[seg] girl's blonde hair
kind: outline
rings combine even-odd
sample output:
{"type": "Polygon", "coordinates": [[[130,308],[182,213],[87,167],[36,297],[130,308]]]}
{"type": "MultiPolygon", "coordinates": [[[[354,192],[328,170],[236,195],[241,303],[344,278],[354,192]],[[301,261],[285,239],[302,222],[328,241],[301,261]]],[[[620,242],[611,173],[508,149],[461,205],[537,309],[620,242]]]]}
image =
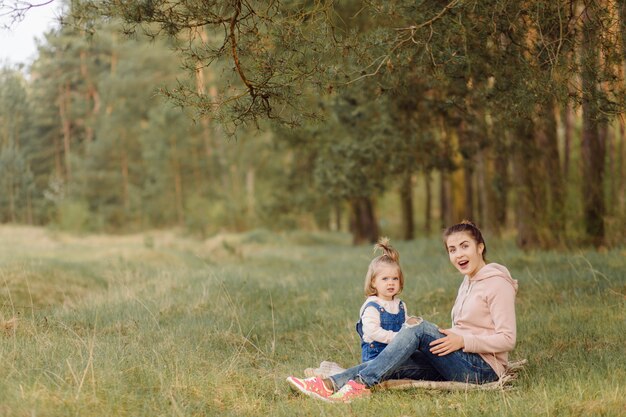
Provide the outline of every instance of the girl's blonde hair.
{"type": "Polygon", "coordinates": [[[398,294],[402,292],[404,284],[404,278],[402,270],[399,263],[400,256],[397,250],[392,247],[388,238],[384,237],[379,239],[379,240],[374,247],[374,253],[379,250],[381,250],[382,254],[376,257],[370,262],[365,279],[364,288],[365,296],[368,297],[373,295],[377,295],[376,289],[374,288],[373,284],[378,275],[380,266],[383,265],[396,265],[398,272],[399,284],[400,288],[398,294]]]}

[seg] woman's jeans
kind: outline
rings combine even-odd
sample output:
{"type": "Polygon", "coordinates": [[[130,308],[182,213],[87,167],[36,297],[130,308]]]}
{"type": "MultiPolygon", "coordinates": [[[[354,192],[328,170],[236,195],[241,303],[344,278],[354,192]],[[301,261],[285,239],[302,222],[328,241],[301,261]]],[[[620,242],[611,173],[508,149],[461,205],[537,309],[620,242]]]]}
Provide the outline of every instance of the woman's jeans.
{"type": "Polygon", "coordinates": [[[414,325],[405,324],[389,345],[374,359],[351,368],[343,372],[329,377],[337,390],[351,379],[371,387],[382,381],[392,379],[404,379],[466,382],[479,384],[494,381],[498,379],[497,375],[487,362],[477,353],[467,353],[460,350],[448,354],[444,356],[438,356],[430,352],[430,342],[446,336],[439,332],[437,326],[423,320],[420,324],[414,325]]]}

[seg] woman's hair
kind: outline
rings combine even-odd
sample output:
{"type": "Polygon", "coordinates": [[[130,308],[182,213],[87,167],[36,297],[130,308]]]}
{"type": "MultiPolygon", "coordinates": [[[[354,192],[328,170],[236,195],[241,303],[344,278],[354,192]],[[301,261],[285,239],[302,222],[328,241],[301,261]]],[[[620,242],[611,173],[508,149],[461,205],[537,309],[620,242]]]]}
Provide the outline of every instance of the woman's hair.
{"type": "Polygon", "coordinates": [[[403,273],[399,263],[399,258],[400,256],[397,250],[392,247],[388,238],[384,237],[379,239],[379,240],[374,247],[374,253],[379,250],[381,250],[382,254],[376,257],[370,262],[365,279],[364,287],[365,297],[377,295],[376,289],[374,288],[373,284],[379,273],[380,266],[385,265],[392,265],[397,267],[399,282],[399,293],[403,290],[404,282],[403,273]]]}
{"type": "Polygon", "coordinates": [[[469,234],[473,239],[477,245],[482,243],[484,247],[482,254],[482,258],[486,263],[486,259],[487,249],[486,244],[481,232],[475,224],[468,220],[464,220],[459,223],[449,227],[444,231],[443,236],[444,245],[447,251],[447,238],[451,235],[456,233],[465,232],[469,234]]]}

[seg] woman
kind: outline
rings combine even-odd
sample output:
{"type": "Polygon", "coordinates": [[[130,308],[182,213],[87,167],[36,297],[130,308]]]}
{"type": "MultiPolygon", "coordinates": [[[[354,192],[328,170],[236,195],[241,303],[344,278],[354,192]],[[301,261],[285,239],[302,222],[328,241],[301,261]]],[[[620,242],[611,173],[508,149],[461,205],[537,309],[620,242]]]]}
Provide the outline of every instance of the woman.
{"type": "Polygon", "coordinates": [[[420,318],[411,318],[379,356],[372,360],[325,379],[315,377],[304,379],[290,377],[286,379],[293,388],[307,395],[326,401],[340,401],[347,402],[370,395],[370,388],[387,379],[409,379],[466,382],[480,384],[495,381],[505,372],[508,361],[508,353],[514,348],[516,339],[515,297],[517,290],[517,283],[504,266],[494,263],[487,264],[485,242],[479,229],[472,222],[464,221],[446,229],[443,237],[450,261],[464,276],[452,312],[452,328],[442,329],[420,318]]]}

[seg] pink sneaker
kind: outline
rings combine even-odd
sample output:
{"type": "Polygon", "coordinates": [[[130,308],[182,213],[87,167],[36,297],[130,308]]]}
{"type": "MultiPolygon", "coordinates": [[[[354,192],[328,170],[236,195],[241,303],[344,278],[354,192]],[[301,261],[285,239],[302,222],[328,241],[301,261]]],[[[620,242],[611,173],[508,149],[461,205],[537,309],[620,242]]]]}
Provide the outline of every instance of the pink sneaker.
{"type": "Polygon", "coordinates": [[[359,383],[353,380],[349,380],[341,389],[332,395],[328,399],[329,401],[338,402],[342,402],[349,403],[354,399],[358,399],[367,397],[371,395],[371,390],[367,388],[364,384],[359,383]]]}
{"type": "Polygon", "coordinates": [[[313,377],[304,379],[301,379],[291,376],[286,379],[292,388],[297,390],[301,392],[306,395],[328,402],[330,402],[329,398],[333,393],[333,391],[328,389],[323,382],[322,378],[317,377],[313,377]]]}

